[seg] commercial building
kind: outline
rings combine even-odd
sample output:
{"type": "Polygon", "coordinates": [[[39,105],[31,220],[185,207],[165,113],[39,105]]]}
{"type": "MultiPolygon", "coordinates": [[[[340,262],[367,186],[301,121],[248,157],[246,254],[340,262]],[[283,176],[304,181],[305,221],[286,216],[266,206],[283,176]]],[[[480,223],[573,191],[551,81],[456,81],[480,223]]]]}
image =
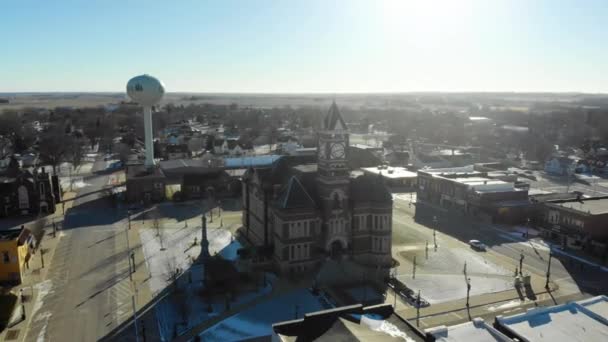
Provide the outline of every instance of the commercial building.
{"type": "Polygon", "coordinates": [[[403,167],[395,167],[385,165],[362,168],[360,169],[365,173],[370,175],[381,176],[386,186],[393,190],[412,190],[416,189],[417,181],[417,173],[410,171],[403,167]]]}
{"type": "Polygon", "coordinates": [[[608,241],[608,197],[583,198],[579,195],[575,198],[551,200],[543,202],[541,213],[541,223],[540,227],[546,237],[559,241],[563,245],[571,248],[590,249],[601,249],[600,253],[605,252],[605,242],[608,241]],[[599,243],[603,246],[594,246],[599,243]]]}
{"type": "Polygon", "coordinates": [[[418,170],[418,187],[417,194],[419,202],[466,215],[479,216],[487,216],[496,221],[511,222],[523,221],[529,215],[530,205],[527,188],[517,188],[514,183],[506,182],[502,180],[490,178],[487,172],[475,171],[471,165],[467,167],[418,170]]]}
{"type": "Polygon", "coordinates": [[[29,267],[29,260],[31,256],[31,251],[35,244],[34,237],[27,228],[21,227],[0,231],[0,251],[1,255],[0,266],[0,283],[20,284],[22,280],[24,270],[29,267]]]}
{"type": "Polygon", "coordinates": [[[392,196],[379,177],[367,175],[353,176],[348,167],[348,156],[349,134],[335,102],[330,109],[318,138],[318,155],[316,163],[307,162],[304,157],[284,156],[268,167],[250,168],[243,177],[243,221],[245,237],[255,246],[262,246],[271,251],[271,258],[282,272],[294,273],[312,270],[328,256],[339,258],[346,255],[361,263],[386,266],[391,265],[392,196]]]}
{"type": "Polygon", "coordinates": [[[550,307],[530,309],[528,312],[508,317],[498,316],[495,320],[495,327],[504,334],[519,341],[529,342],[534,341],[549,341],[553,342],[560,341],[605,341],[608,337],[608,296],[599,296],[579,301],[550,307]]]}

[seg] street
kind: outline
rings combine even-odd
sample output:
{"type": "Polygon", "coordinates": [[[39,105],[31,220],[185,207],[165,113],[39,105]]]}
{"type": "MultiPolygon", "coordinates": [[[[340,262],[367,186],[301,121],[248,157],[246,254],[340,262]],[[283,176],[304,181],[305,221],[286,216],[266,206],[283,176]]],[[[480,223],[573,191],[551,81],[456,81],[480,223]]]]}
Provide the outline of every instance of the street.
{"type": "Polygon", "coordinates": [[[84,175],[85,186],[78,190],[73,206],[66,214],[58,245],[50,265],[50,270],[34,306],[34,316],[25,341],[45,340],[50,341],[90,341],[99,339],[132,314],[131,287],[129,280],[124,221],[119,210],[111,207],[102,190],[108,183],[110,175],[94,173],[105,169],[106,162],[99,160],[94,163],[91,175],[84,175]]]}
{"type": "MultiPolygon", "coordinates": [[[[556,289],[547,294],[544,288],[549,259],[549,246],[539,239],[525,240],[520,232],[514,232],[499,226],[444,212],[415,202],[415,195],[395,194],[394,199],[393,222],[393,257],[400,263],[396,270],[398,279],[414,290],[420,290],[422,297],[431,303],[430,307],[421,310],[422,326],[427,327],[448,322],[454,324],[468,320],[468,315],[494,318],[499,313],[513,313],[531,306],[552,304],[560,300],[570,300],[583,297],[587,294],[603,293],[608,282],[608,273],[581,263],[567,255],[554,252],[551,261],[551,285],[556,289]],[[516,267],[519,272],[519,262],[523,254],[523,274],[530,274],[537,293],[516,294],[513,283],[516,267]],[[486,252],[470,249],[468,241],[474,239],[480,240],[489,247],[486,252]],[[467,293],[467,277],[471,285],[470,294],[472,306],[469,312],[464,306],[467,293]],[[436,237],[437,249],[433,248],[436,237]],[[414,275],[414,255],[416,271],[414,275]]],[[[400,313],[408,319],[414,319],[417,311],[400,299],[397,306],[400,313]]],[[[390,295],[387,301],[394,302],[390,295]]]]}

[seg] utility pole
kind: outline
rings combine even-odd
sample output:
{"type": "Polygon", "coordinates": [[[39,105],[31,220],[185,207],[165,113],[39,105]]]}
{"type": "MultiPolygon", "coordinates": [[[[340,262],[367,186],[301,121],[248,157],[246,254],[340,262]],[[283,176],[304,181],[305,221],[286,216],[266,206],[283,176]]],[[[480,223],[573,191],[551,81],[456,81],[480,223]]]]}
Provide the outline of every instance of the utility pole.
{"type": "Polygon", "coordinates": [[[463,272],[466,277],[467,274],[467,263],[465,259],[464,265],[463,272]]]}
{"type": "Polygon", "coordinates": [[[523,275],[522,269],[523,265],[524,256],[523,252],[521,253],[520,254],[519,270],[520,276],[523,275]]]}
{"type": "MultiPolygon", "coordinates": [[[[137,315],[135,298],[135,294],[133,294],[132,296],[132,300],[133,318],[133,323],[135,331],[135,341],[138,342],[139,340],[139,334],[137,324],[137,315]]],[[[137,289],[134,290],[137,292],[137,289]]]]}
{"type": "Polygon", "coordinates": [[[420,317],[420,290],[418,290],[417,298],[416,298],[417,320],[417,327],[419,327],[420,317]]]}
{"type": "Polygon", "coordinates": [[[127,229],[125,229],[125,233],[127,248],[127,257],[129,265],[129,277],[131,281],[133,281],[131,261],[131,252],[129,240],[130,219],[130,215],[128,215],[129,217],[127,229]]]}
{"type": "Polygon", "coordinates": [[[551,269],[552,253],[551,248],[549,252],[549,257],[547,270],[546,275],[546,280],[545,289],[549,290],[550,273],[551,269]]]}
{"type": "Polygon", "coordinates": [[[425,246],[425,257],[428,261],[428,250],[429,246],[428,241],[427,239],[425,246]]]}
{"type": "Polygon", "coordinates": [[[413,261],[413,272],[412,276],[414,280],[415,279],[416,269],[416,256],[414,256],[413,261]]]}
{"type": "Polygon", "coordinates": [[[44,258],[43,256],[44,252],[42,247],[40,244],[39,248],[40,250],[41,264],[41,268],[44,268],[44,258]]]}
{"type": "Polygon", "coordinates": [[[128,210],[127,215],[128,213],[128,228],[130,231],[131,227],[131,210],[128,210]]]}

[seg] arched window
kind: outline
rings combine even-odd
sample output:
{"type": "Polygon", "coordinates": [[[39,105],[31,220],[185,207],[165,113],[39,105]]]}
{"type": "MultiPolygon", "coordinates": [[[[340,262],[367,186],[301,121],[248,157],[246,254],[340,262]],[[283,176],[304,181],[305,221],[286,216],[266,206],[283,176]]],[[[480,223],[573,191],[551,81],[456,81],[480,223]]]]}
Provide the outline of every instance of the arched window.
{"type": "Polygon", "coordinates": [[[334,193],[333,200],[333,209],[341,209],[341,200],[339,195],[337,194],[339,193],[334,193]]]}

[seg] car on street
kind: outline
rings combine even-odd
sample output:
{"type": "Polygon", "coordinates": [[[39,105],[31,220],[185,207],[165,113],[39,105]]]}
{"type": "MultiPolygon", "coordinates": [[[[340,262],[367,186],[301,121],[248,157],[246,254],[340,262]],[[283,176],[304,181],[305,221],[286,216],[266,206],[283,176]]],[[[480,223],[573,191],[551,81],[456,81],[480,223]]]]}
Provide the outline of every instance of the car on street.
{"type": "Polygon", "coordinates": [[[476,250],[481,251],[485,251],[487,246],[478,240],[470,240],[469,243],[470,247],[476,250]]]}

